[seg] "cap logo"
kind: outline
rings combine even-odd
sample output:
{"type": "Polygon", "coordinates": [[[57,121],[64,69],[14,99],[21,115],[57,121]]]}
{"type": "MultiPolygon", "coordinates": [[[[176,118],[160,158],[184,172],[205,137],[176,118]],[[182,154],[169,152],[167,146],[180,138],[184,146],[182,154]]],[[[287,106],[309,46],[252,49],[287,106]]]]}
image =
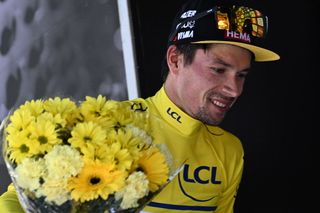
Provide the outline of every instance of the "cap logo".
{"type": "Polygon", "coordinates": [[[193,30],[189,30],[184,32],[179,32],[177,36],[177,40],[189,38],[193,38],[194,32],[193,30]]]}
{"type": "MultiPolygon", "coordinates": [[[[179,40],[189,38],[193,38],[194,34],[194,31],[190,29],[194,28],[195,24],[195,20],[191,20],[184,23],[183,24],[180,28],[181,29],[188,29],[190,30],[183,31],[178,33],[176,39],[177,40],[179,40]]],[[[195,14],[198,12],[195,10],[189,10],[185,12],[181,15],[182,20],[183,19],[184,19],[195,16],[195,14]]],[[[180,23],[175,27],[177,28],[182,24],[180,23]]]]}
{"type": "Polygon", "coordinates": [[[250,34],[249,34],[245,32],[239,32],[226,30],[225,33],[224,37],[230,39],[230,38],[235,40],[239,40],[243,42],[251,43],[251,41],[250,34]]]}
{"type": "Polygon", "coordinates": [[[185,19],[186,18],[191,17],[195,15],[197,11],[195,10],[191,10],[184,12],[181,16],[181,18],[185,19]]]}

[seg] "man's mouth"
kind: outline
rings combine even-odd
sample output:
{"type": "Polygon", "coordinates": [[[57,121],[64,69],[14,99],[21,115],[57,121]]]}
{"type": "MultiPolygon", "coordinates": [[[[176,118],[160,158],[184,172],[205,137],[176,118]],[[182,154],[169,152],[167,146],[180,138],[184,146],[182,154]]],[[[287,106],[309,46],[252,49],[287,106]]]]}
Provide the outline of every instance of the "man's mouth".
{"type": "Polygon", "coordinates": [[[225,99],[227,98],[218,97],[214,97],[210,99],[210,101],[213,105],[214,106],[222,112],[225,112],[230,109],[233,104],[235,100],[230,98],[225,99]]]}
{"type": "Polygon", "coordinates": [[[214,105],[220,108],[225,109],[227,108],[227,104],[225,104],[219,101],[216,100],[212,100],[214,101],[211,101],[214,105]]]}

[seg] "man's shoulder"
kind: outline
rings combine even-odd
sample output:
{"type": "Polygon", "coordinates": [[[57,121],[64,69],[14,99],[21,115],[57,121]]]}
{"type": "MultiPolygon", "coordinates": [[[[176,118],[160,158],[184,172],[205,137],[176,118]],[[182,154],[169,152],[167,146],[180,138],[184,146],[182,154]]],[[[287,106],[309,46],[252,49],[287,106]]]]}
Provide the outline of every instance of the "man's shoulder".
{"type": "Polygon", "coordinates": [[[136,111],[144,112],[149,110],[148,109],[149,107],[147,102],[146,99],[140,98],[135,98],[137,99],[128,100],[124,102],[128,103],[131,109],[131,110],[136,111]]]}
{"type": "Polygon", "coordinates": [[[210,137],[214,138],[213,139],[211,142],[217,147],[224,150],[225,151],[232,154],[233,153],[239,153],[241,156],[243,153],[243,148],[242,144],[240,140],[237,136],[230,132],[220,127],[214,126],[215,127],[209,126],[207,127],[210,137]]]}
{"type": "Polygon", "coordinates": [[[132,110],[136,112],[147,112],[151,113],[157,109],[154,108],[156,108],[152,100],[153,97],[150,97],[146,98],[138,98],[124,101],[129,104],[131,109],[132,110]]]}

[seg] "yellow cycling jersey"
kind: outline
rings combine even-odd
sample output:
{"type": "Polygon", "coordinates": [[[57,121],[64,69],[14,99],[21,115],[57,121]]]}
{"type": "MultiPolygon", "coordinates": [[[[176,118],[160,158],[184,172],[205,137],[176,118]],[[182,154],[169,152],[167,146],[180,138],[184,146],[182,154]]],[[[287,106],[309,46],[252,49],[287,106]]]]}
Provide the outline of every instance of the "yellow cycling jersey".
{"type": "MultiPolygon", "coordinates": [[[[233,208],[236,192],[241,179],[243,168],[243,148],[238,138],[226,131],[216,126],[208,126],[189,116],[176,106],[167,96],[163,86],[155,96],[145,99],[140,98],[130,101],[132,110],[136,111],[147,112],[150,114],[150,121],[152,133],[155,143],[165,144],[173,156],[173,161],[177,167],[184,162],[184,166],[180,173],[149,203],[143,211],[146,212],[163,212],[167,213],[182,212],[210,212],[229,213],[233,212],[233,208]]],[[[10,186],[7,192],[0,197],[0,213],[23,212],[20,206],[16,195],[12,186],[10,186]]]]}
{"type": "Polygon", "coordinates": [[[144,210],[148,212],[211,212],[229,213],[233,212],[233,208],[236,192],[241,179],[243,168],[243,149],[239,139],[230,133],[216,126],[208,126],[186,114],[173,103],[166,94],[164,87],[154,96],[147,99],[137,99],[132,101],[132,110],[149,111],[152,131],[156,143],[164,143],[170,150],[177,165],[185,161],[184,169],[175,177],[173,181],[164,188],[162,192],[153,199],[144,210]]]}

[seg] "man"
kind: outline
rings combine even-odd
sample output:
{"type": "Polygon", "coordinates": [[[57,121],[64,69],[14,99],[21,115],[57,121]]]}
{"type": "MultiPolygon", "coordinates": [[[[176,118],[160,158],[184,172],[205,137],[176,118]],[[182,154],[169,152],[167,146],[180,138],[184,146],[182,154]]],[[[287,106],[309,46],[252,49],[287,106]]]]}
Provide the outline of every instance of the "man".
{"type": "Polygon", "coordinates": [[[244,83],[253,61],[269,61],[278,60],[279,56],[274,52],[257,46],[257,42],[262,42],[267,32],[267,18],[258,11],[244,6],[234,6],[230,4],[223,4],[224,1],[204,0],[191,0],[186,3],[177,14],[173,24],[169,38],[166,56],[166,65],[163,70],[167,73],[164,85],[156,95],[145,100],[141,99],[135,100],[133,105],[141,106],[157,117],[153,129],[157,129],[155,138],[157,143],[166,143],[173,155],[176,162],[185,162],[184,169],[178,175],[144,210],[148,212],[210,212],[229,213],[233,212],[236,192],[239,186],[243,169],[243,149],[239,140],[229,132],[217,127],[242,92],[244,83]]]}
{"type": "MultiPolygon", "coordinates": [[[[233,212],[236,192],[239,186],[243,169],[243,148],[238,138],[217,126],[223,119],[225,115],[242,93],[245,78],[249,71],[252,61],[267,61],[278,60],[279,56],[274,52],[257,46],[257,42],[262,41],[267,31],[267,18],[258,11],[247,7],[219,4],[220,1],[206,0],[191,0],[184,5],[175,18],[169,40],[164,71],[168,72],[163,86],[156,95],[147,99],[140,99],[132,100],[131,109],[150,113],[150,117],[156,143],[165,143],[173,155],[176,166],[185,163],[182,171],[148,205],[143,211],[150,212],[210,212],[229,213],[233,212]]],[[[9,191],[0,198],[0,211],[5,204],[7,209],[18,210],[19,206],[13,191],[9,191]],[[15,204],[7,204],[11,202],[15,204]]]]}

